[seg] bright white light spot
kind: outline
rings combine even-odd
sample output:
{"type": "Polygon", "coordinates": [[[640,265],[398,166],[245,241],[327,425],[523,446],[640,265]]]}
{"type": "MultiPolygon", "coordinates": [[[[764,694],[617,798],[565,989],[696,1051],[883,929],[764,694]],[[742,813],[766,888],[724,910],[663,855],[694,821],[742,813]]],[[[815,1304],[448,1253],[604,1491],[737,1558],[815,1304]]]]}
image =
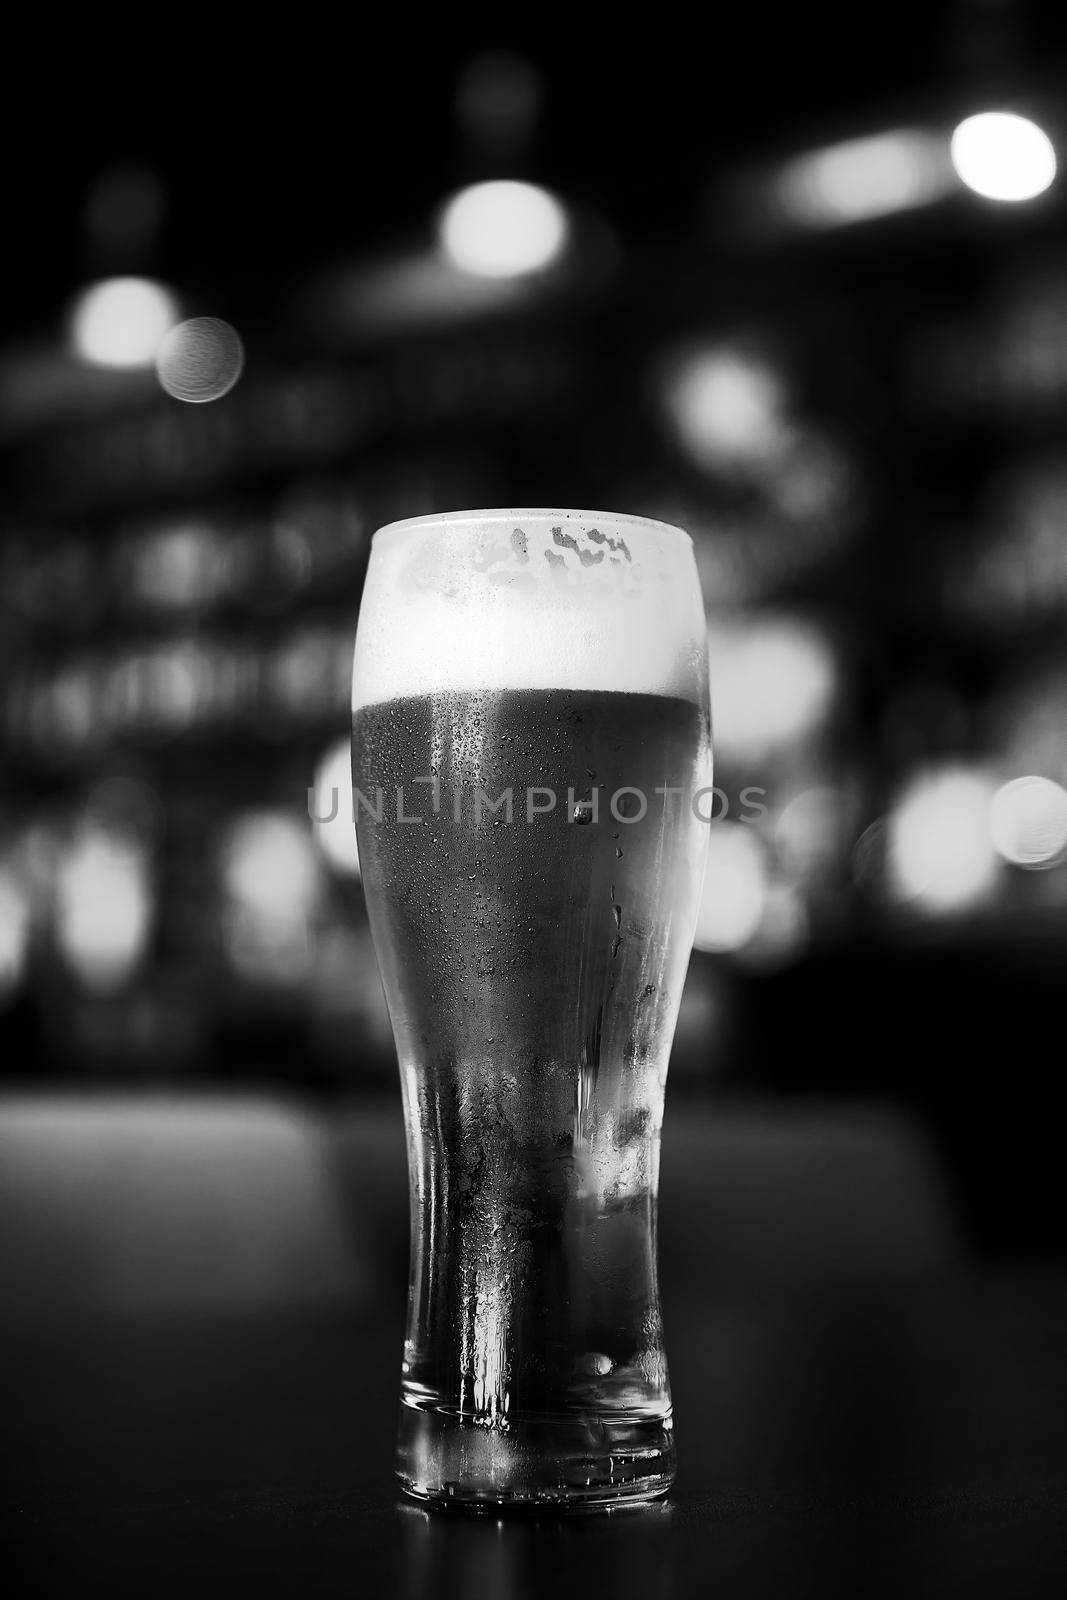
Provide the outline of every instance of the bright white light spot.
{"type": "Polygon", "coordinates": [[[827,716],[836,690],[837,667],[826,637],[809,624],[787,617],[768,617],[743,624],[712,622],[709,632],[713,717],[716,743],[723,755],[742,758],[759,757],[810,736],[827,716]]]}
{"type": "Polygon", "coordinates": [[[239,380],[244,366],[244,349],[237,331],[225,321],[211,316],[187,319],[171,329],[159,345],[156,355],[156,367],[161,387],[174,398],[189,403],[206,403],[219,399],[230,391],[239,380]]]}
{"type": "Polygon", "coordinates": [[[1026,867],[1039,867],[1053,863],[1067,848],[1067,791],[1052,780],[1038,776],[1025,776],[1005,784],[993,796],[989,818],[990,833],[994,847],[1007,862],[1026,867]]]}
{"type": "Polygon", "coordinates": [[[145,947],[152,915],[152,900],[144,854],[136,841],[90,826],[81,833],[57,872],[57,939],[66,958],[88,986],[105,992],[119,987],[130,976],[145,947]]]}
{"type": "Polygon", "coordinates": [[[1017,202],[1030,199],[1047,190],[1055,178],[1057,167],[1055,151],[1046,133],[1029,119],[1007,112],[987,112],[968,117],[957,126],[951,139],[951,159],[961,181],[982,197],[1005,202],[1017,202]]]}
{"type": "Polygon", "coordinates": [[[350,742],[344,737],[329,748],[321,760],[315,774],[313,797],[313,824],[316,841],[324,856],[338,872],[359,877],[358,847],[354,821],[350,742]]]}
{"type": "Polygon", "coordinates": [[[30,928],[30,908],[25,894],[13,874],[0,870],[0,1005],[17,989],[24,972],[30,928]]]}
{"type": "Polygon", "coordinates": [[[830,227],[869,220],[927,204],[942,198],[952,187],[952,172],[940,137],[917,129],[902,129],[852,140],[799,156],[782,167],[776,186],[778,205],[789,220],[811,227],[830,227]]]}
{"type": "Polygon", "coordinates": [[[234,900],[247,910],[266,919],[302,920],[315,904],[320,892],[320,872],[308,831],[288,815],[268,812],[248,814],[231,828],[224,847],[223,868],[224,882],[234,900]]]}
{"type": "Polygon", "coordinates": [[[934,914],[967,909],[990,897],[997,879],[997,861],[990,835],[989,817],[994,785],[985,775],[960,768],[931,772],[914,781],[891,812],[888,825],[888,888],[895,899],[916,902],[934,914]]]}
{"type": "Polygon", "coordinates": [[[684,446],[699,463],[718,467],[764,461],[779,453],[785,436],[784,411],[786,396],[781,377],[767,363],[731,349],[710,349],[695,352],[681,360],[668,377],[664,400],[684,446]]]}
{"type": "Polygon", "coordinates": [[[121,277],[102,281],[85,290],[74,307],[71,322],[72,339],[78,355],[94,364],[119,368],[151,366],[164,337],[173,326],[179,314],[175,299],[164,286],[152,280],[134,277],[121,277]]]}
{"type": "Polygon", "coordinates": [[[454,265],[471,274],[493,278],[513,277],[546,268],[561,255],[567,241],[568,225],[565,209],[555,197],[539,187],[516,181],[494,181],[474,185],[459,192],[445,207],[440,222],[440,237],[443,248],[454,265]]]}
{"type": "Polygon", "coordinates": [[[313,917],[322,891],[322,875],[309,828],[283,812],[248,813],[231,827],[223,844],[222,873],[229,900],[222,928],[228,957],[238,970],[253,981],[299,985],[306,980],[313,966],[315,935],[313,917]]]}
{"type": "Polygon", "coordinates": [[[763,852],[752,824],[717,823],[710,827],[706,874],[694,941],[696,948],[711,952],[737,951],[748,945],[759,931],[767,899],[767,875],[763,852]]]}

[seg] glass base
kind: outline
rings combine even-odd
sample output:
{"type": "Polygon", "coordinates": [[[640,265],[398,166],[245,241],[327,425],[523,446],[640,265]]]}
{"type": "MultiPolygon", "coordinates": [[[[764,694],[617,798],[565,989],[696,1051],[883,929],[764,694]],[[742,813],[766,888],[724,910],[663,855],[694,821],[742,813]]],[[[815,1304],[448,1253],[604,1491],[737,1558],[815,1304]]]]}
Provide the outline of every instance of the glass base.
{"type": "Polygon", "coordinates": [[[467,1510],[598,1510],[645,1502],[664,1496],[673,1482],[676,1464],[671,1413],[590,1415],[582,1414],[509,1418],[503,1430],[421,1400],[402,1400],[396,1472],[406,1493],[433,1508],[467,1510]]]}

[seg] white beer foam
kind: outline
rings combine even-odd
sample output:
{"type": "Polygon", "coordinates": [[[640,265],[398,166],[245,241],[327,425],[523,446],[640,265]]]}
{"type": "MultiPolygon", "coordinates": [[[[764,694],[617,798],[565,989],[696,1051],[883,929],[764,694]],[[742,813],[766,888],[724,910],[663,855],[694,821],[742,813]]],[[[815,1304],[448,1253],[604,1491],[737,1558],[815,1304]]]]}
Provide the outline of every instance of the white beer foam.
{"type": "Polygon", "coordinates": [[[376,535],[361,606],[353,672],[353,708],[428,693],[556,688],[665,694],[705,703],[707,694],[706,629],[691,540],[679,530],[649,520],[606,513],[517,510],[452,514],[390,525],[376,535]]]}

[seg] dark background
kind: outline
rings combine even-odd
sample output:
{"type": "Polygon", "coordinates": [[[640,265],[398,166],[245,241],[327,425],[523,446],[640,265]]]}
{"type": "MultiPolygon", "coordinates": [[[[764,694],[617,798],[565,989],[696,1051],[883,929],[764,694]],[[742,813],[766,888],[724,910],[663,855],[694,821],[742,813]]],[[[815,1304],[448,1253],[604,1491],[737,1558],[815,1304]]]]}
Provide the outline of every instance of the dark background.
{"type": "Polygon", "coordinates": [[[787,163],[807,151],[903,127],[943,140],[964,114],[1005,107],[1027,112],[1067,151],[1067,24],[1056,6],[962,4],[719,10],[693,19],[579,19],[555,32],[386,30],[359,18],[261,21],[235,33],[190,14],[25,34],[10,58],[4,141],[5,292],[0,303],[0,441],[8,479],[0,541],[0,1071],[8,1108],[263,1095],[357,1115],[361,1097],[391,1094],[395,1067],[356,875],[325,852],[308,819],[308,785],[343,771],[351,645],[370,533],[385,520],[432,509],[544,503],[626,509],[682,523],[694,534],[710,615],[720,783],[731,809],[714,831],[705,916],[679,1024],[671,1094],[682,1103],[755,1105],[772,1118],[807,1106],[887,1109],[924,1149],[966,1248],[989,1257],[1049,1261],[1063,1253],[1057,1105],[1067,900],[1055,791],[1039,790],[1054,844],[1027,867],[998,857],[983,818],[997,787],[1020,777],[1067,781],[1067,443],[1067,215],[1062,178],[1031,202],[998,205],[949,180],[936,203],[824,228],[789,219],[773,199],[787,163]],[[214,404],[184,405],[163,392],[153,370],[94,367],[71,346],[71,310],[91,282],[128,273],[169,284],[184,314],[226,318],[245,344],[241,381],[214,404]],[[569,208],[570,242],[559,262],[503,286],[448,266],[435,233],[441,205],[461,186],[498,176],[544,184],[569,208]],[[766,817],[741,821],[741,789],[765,789],[766,817]]]}

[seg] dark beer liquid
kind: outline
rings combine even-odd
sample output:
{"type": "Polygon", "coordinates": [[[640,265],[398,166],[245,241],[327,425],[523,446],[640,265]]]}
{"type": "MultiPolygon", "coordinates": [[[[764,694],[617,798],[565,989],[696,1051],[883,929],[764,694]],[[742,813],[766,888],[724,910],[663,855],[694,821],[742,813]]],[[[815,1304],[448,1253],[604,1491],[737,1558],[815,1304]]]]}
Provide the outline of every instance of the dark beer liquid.
{"type": "Polygon", "coordinates": [[[707,782],[707,713],[688,700],[655,695],[542,690],[419,696],[363,707],[353,721],[361,873],[396,1039],[407,1112],[414,1198],[412,1291],[403,1373],[413,1482],[457,1476],[467,1496],[482,1476],[499,1500],[513,1459],[516,1479],[528,1480],[530,1451],[555,1461],[569,1488],[584,1471],[593,1490],[606,1471],[638,1480],[671,1470],[670,1403],[656,1285],[655,1206],[666,1064],[691,941],[706,826],[694,809],[695,793],[707,782]],[[437,1440],[434,1419],[451,1419],[450,1443],[437,1440]]]}

